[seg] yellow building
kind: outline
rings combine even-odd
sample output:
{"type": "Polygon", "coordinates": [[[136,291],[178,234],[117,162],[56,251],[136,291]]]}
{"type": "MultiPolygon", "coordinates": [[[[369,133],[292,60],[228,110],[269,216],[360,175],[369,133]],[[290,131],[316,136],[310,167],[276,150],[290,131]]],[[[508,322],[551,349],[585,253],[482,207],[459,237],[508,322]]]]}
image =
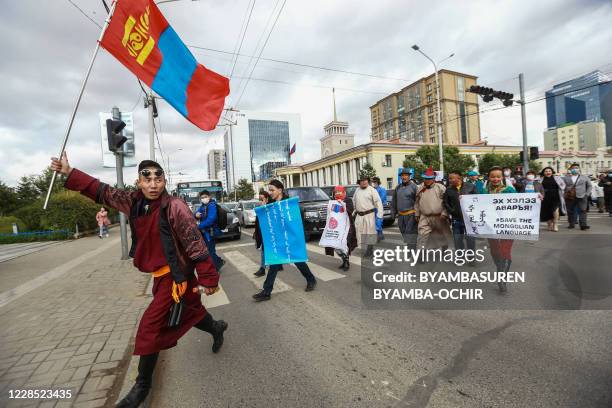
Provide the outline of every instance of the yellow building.
{"type": "MultiPolygon", "coordinates": [[[[375,141],[399,139],[404,142],[437,143],[438,137],[435,73],[405,87],[398,92],[387,96],[370,107],[372,131],[371,140],[375,141]]],[[[476,85],[477,77],[444,69],[439,71],[442,118],[443,128],[443,143],[455,145],[476,143],[480,141],[480,128],[477,95],[465,91],[472,85],[476,85]]]]}
{"type": "MultiPolygon", "coordinates": [[[[370,163],[375,170],[384,187],[391,189],[397,185],[397,171],[402,165],[407,156],[412,155],[425,144],[401,142],[397,139],[392,141],[382,141],[366,143],[320,159],[309,163],[286,166],[275,170],[276,176],[283,182],[286,187],[309,186],[324,186],[356,184],[359,172],[366,163],[370,163]]],[[[460,145],[456,146],[462,154],[469,154],[477,164],[479,159],[485,153],[512,154],[518,155],[523,148],[519,146],[493,146],[482,144],[460,145]]]]}
{"type": "Polygon", "coordinates": [[[578,163],[580,166],[582,174],[592,175],[605,172],[612,170],[612,150],[608,151],[608,148],[603,147],[592,151],[581,151],[577,150],[569,151],[554,151],[546,150],[540,152],[538,162],[544,167],[552,167],[556,173],[566,174],[571,164],[578,163]]]}
{"type": "Polygon", "coordinates": [[[593,151],[606,146],[606,124],[602,121],[585,121],[577,123],[570,123],[554,128],[547,129],[544,133],[544,146],[545,150],[556,151],[593,151]]]}

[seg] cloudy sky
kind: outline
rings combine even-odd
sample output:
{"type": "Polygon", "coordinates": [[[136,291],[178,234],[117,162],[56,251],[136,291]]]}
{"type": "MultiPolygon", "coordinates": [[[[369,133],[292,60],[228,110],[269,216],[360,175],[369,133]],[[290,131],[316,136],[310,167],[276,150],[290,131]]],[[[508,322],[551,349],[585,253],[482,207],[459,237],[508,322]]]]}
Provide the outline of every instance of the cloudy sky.
{"type": "MultiPolygon", "coordinates": [[[[384,96],[432,72],[432,65],[409,47],[415,43],[436,60],[455,52],[455,57],[444,63],[442,67],[478,76],[481,84],[518,94],[517,73],[524,72],[528,100],[538,99],[553,84],[596,69],[612,73],[612,3],[608,0],[524,0],[500,1],[338,0],[287,0],[263,53],[263,57],[399,79],[374,78],[260,60],[246,88],[245,84],[255,60],[248,56],[258,53],[283,0],[256,0],[242,47],[231,82],[231,94],[225,104],[239,109],[301,113],[304,139],[299,147],[305,161],[318,159],[322,126],[332,119],[331,88],[336,87],[339,120],[348,121],[358,144],[370,140],[370,106],[384,96]]],[[[38,173],[47,165],[49,157],[57,154],[74,102],[100,30],[74,6],[101,25],[105,15],[101,0],[21,0],[3,2],[0,18],[0,47],[3,57],[0,68],[3,85],[0,94],[0,159],[3,164],[0,180],[14,186],[22,175],[38,173]]],[[[114,104],[124,111],[134,111],[137,160],[148,157],[148,128],[139,85],[133,75],[103,49],[98,56],[74,124],[67,149],[72,165],[112,182],[115,169],[102,169],[98,112],[109,111],[114,104]]],[[[160,5],[160,9],[186,44],[230,53],[190,48],[197,59],[209,68],[228,76],[232,66],[232,53],[236,47],[250,0],[183,0],[160,5]]],[[[212,148],[222,148],[223,127],[211,132],[201,132],[161,100],[159,107],[160,144],[172,171],[206,179],[206,152],[212,148]]],[[[481,114],[482,137],[494,144],[521,144],[520,108],[515,107],[481,114]]],[[[546,121],[544,101],[527,104],[529,144],[541,144],[546,121]]],[[[135,168],[125,170],[125,181],[135,180],[135,168]]]]}

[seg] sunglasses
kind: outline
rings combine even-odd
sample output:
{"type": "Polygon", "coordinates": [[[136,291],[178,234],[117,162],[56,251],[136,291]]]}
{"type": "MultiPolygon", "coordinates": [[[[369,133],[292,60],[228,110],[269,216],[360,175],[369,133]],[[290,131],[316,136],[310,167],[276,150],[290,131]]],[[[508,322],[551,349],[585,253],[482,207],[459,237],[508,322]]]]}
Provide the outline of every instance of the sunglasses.
{"type": "Polygon", "coordinates": [[[157,177],[162,177],[160,176],[164,175],[164,171],[160,169],[155,169],[157,170],[152,171],[148,169],[144,169],[142,170],[138,173],[144,177],[148,177],[152,175],[153,174],[157,177]]]}

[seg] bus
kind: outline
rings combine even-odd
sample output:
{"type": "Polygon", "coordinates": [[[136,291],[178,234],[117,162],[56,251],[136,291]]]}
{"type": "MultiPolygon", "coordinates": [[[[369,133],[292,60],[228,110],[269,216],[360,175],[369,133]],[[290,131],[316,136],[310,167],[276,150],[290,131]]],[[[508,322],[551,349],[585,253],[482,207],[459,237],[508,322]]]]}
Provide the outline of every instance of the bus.
{"type": "Polygon", "coordinates": [[[219,180],[203,180],[201,181],[178,182],[177,185],[176,192],[177,196],[182,198],[189,206],[193,210],[200,205],[200,200],[199,195],[201,191],[206,190],[210,193],[211,197],[218,202],[221,202],[223,195],[223,191],[222,182],[219,180]]]}

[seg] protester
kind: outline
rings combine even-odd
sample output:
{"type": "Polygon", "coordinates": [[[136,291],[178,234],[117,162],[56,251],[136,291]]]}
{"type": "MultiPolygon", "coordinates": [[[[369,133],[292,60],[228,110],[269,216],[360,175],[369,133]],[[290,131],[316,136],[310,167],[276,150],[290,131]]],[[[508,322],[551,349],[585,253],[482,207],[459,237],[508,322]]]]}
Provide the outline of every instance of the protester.
{"type": "Polygon", "coordinates": [[[416,199],[417,185],[410,180],[410,170],[404,167],[401,171],[401,183],[393,190],[393,198],[391,204],[391,211],[394,217],[398,217],[398,226],[404,242],[412,249],[416,249],[417,225],[415,217],[415,210],[414,206],[416,199]]]}
{"type": "Polygon", "coordinates": [[[475,249],[475,238],[467,235],[460,203],[460,197],[464,195],[475,194],[477,193],[476,185],[468,182],[464,183],[462,180],[462,174],[458,171],[453,171],[449,173],[449,186],[446,190],[443,197],[444,207],[450,216],[455,249],[463,249],[467,248],[473,250],[475,249]]]}
{"type": "Polygon", "coordinates": [[[134,265],[141,271],[153,275],[153,299],[141,318],[135,341],[134,355],[140,355],[136,383],[116,407],[138,407],[146,398],[152,385],[152,378],[159,351],[174,347],[179,339],[193,326],[213,335],[213,352],[218,352],[224,341],[223,333],[227,328],[227,323],[221,320],[215,321],[201,303],[200,290],[209,295],[218,290],[219,277],[205,244],[193,220],[191,211],[183,201],[167,194],[164,172],[159,164],[150,160],[142,161],[138,167],[138,191],[131,192],[114,188],[70,166],[65,152],[61,159],[51,158],[51,169],[67,176],[65,188],[79,192],[90,199],[128,215],[132,237],[130,256],[134,257],[134,265]],[[170,308],[176,309],[177,305],[182,305],[182,312],[174,327],[169,327],[170,308]]]}
{"type": "Polygon", "coordinates": [[[110,225],[110,221],[108,217],[108,212],[106,208],[105,207],[101,207],[100,211],[96,214],[96,220],[99,227],[99,238],[102,239],[105,235],[105,237],[109,237],[108,229],[108,225],[110,225]]]}
{"type": "Polygon", "coordinates": [[[575,228],[577,212],[578,214],[578,219],[581,230],[586,230],[590,228],[587,224],[587,203],[592,187],[590,180],[587,176],[580,174],[580,167],[578,163],[573,163],[569,169],[569,174],[564,177],[564,181],[566,185],[564,196],[566,202],[568,218],[568,228],[572,229],[575,228]]]}
{"type": "Polygon", "coordinates": [[[346,271],[350,269],[349,258],[351,253],[357,245],[357,239],[355,229],[353,213],[353,206],[351,200],[346,201],[346,189],[342,186],[335,186],[333,194],[336,200],[330,200],[328,204],[326,226],[321,238],[320,245],[325,247],[325,251],[326,255],[333,256],[335,252],[342,260],[342,264],[338,267],[346,271]],[[338,237],[334,239],[328,238],[328,235],[335,235],[338,237]],[[329,231],[337,232],[334,234],[327,234],[329,231]],[[329,246],[331,242],[335,246],[329,246]]]}
{"type": "MultiPolygon", "coordinates": [[[[512,252],[513,239],[488,239],[491,254],[498,271],[508,272],[512,261],[511,251],[512,252]]],[[[510,185],[506,185],[506,179],[501,168],[496,166],[491,168],[488,173],[488,182],[485,188],[478,192],[481,194],[490,194],[513,193],[517,193],[514,187],[510,185]]],[[[498,287],[501,292],[507,292],[507,282],[498,282],[498,287]]]]}
{"type": "MultiPolygon", "coordinates": [[[[281,265],[275,264],[269,267],[268,273],[264,282],[262,290],[254,295],[253,298],[257,301],[265,301],[270,299],[276,277],[279,270],[281,270],[281,265]]],[[[268,188],[271,203],[280,201],[288,198],[284,190],[284,186],[280,181],[275,179],[270,182],[268,188]]],[[[317,282],[306,262],[296,262],[295,265],[307,281],[307,285],[304,291],[308,292],[315,289],[317,282]]]]}
{"type": "Polygon", "coordinates": [[[354,208],[355,224],[358,246],[363,250],[365,244],[367,246],[364,257],[371,257],[373,253],[373,246],[377,240],[377,232],[376,228],[377,222],[382,222],[383,214],[383,205],[379,195],[375,189],[369,185],[369,177],[362,177],[358,180],[359,188],[355,192],[352,199],[354,208]]]}
{"type": "Polygon", "coordinates": [[[505,185],[512,186],[514,187],[516,182],[516,179],[512,177],[512,169],[509,167],[504,167],[503,170],[503,174],[505,181],[505,185]]]}
{"type": "Polygon", "coordinates": [[[541,200],[544,196],[544,190],[542,186],[540,181],[536,180],[536,174],[533,170],[529,170],[524,178],[516,182],[518,183],[516,188],[518,192],[527,193],[539,193],[541,200]]]}
{"type": "MultiPolygon", "coordinates": [[[[265,259],[263,240],[261,233],[261,230],[259,224],[259,220],[256,216],[255,225],[255,230],[253,236],[255,240],[256,245],[256,249],[260,249],[261,255],[260,267],[258,271],[253,274],[257,277],[261,277],[264,276],[266,272],[265,259]]],[[[270,196],[267,191],[261,190],[259,193],[259,205],[263,206],[268,204],[270,200],[270,196]]]]}
{"type": "MultiPolygon", "coordinates": [[[[379,177],[372,177],[372,187],[378,192],[379,196],[384,207],[387,201],[387,192],[385,188],[381,186],[381,182],[379,177]]],[[[377,210],[375,211],[376,219],[376,223],[377,237],[379,241],[384,240],[383,227],[383,218],[378,216],[377,210]]]]}
{"type": "Polygon", "coordinates": [[[549,231],[558,232],[558,223],[560,215],[564,215],[566,211],[564,196],[565,184],[562,178],[554,174],[554,170],[550,167],[546,167],[540,172],[542,179],[541,183],[544,191],[544,197],[541,204],[540,221],[547,221],[549,231]]]}
{"type": "Polygon", "coordinates": [[[612,217],[612,170],[609,170],[606,177],[600,178],[599,186],[603,187],[604,193],[604,197],[605,205],[610,217],[612,217]]]}
{"type": "Polygon", "coordinates": [[[415,207],[415,214],[418,224],[417,248],[438,247],[448,247],[448,242],[452,239],[449,225],[449,221],[448,214],[443,204],[443,199],[446,188],[441,183],[435,183],[435,175],[431,166],[421,175],[423,183],[419,188],[416,194],[415,207]]]}
{"type": "Polygon", "coordinates": [[[591,180],[592,189],[591,192],[591,199],[593,205],[597,206],[599,213],[603,213],[605,210],[604,189],[603,186],[600,186],[599,183],[603,175],[603,174],[598,178],[593,176],[591,180]]]}
{"type": "Polygon", "coordinates": [[[476,187],[476,191],[480,190],[484,185],[484,183],[480,176],[478,172],[477,172],[473,170],[467,173],[468,178],[467,182],[471,183],[476,187]]]}
{"type": "Polygon", "coordinates": [[[218,271],[222,268],[225,263],[225,261],[218,256],[216,252],[216,245],[215,238],[221,234],[218,224],[217,204],[215,200],[210,197],[210,193],[206,190],[202,190],[199,195],[202,205],[196,210],[195,217],[198,221],[198,227],[208,248],[208,251],[218,271]]]}

